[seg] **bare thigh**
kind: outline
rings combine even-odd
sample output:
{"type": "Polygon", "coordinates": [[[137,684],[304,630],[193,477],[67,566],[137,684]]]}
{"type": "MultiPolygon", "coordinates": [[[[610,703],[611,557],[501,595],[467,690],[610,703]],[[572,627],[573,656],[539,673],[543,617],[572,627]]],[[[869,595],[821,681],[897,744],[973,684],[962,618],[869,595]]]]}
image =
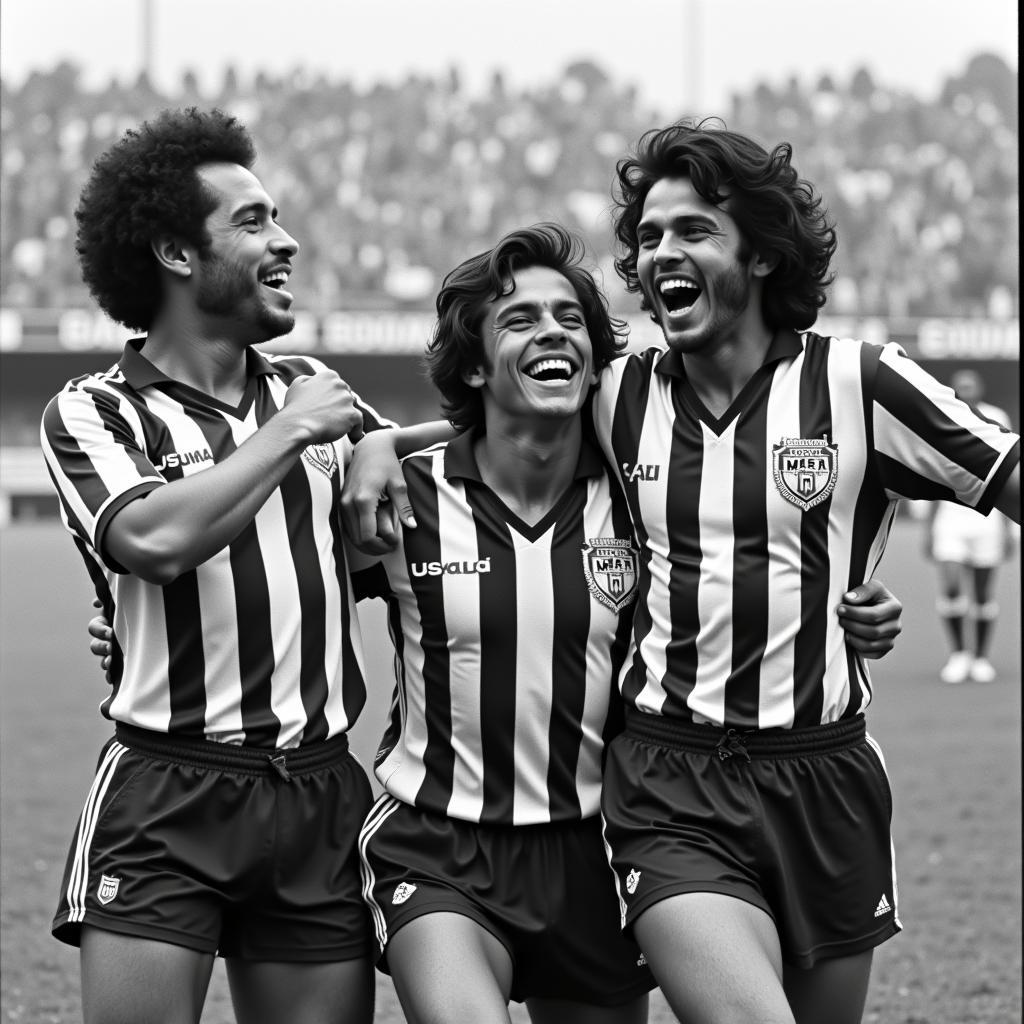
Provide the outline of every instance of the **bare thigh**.
{"type": "Polygon", "coordinates": [[[665,996],[678,1018],[690,1024],[793,1024],[794,1020],[783,986],[783,972],[779,941],[773,921],[766,912],[738,898],[714,893],[686,893],[664,899],[643,912],[635,923],[635,935],[665,996]]]}
{"type": "Polygon", "coordinates": [[[86,1024],[199,1024],[213,965],[213,956],[169,943],[119,934],[85,926],[82,930],[80,954],[83,1019],[86,1024]]]}
{"type": "Polygon", "coordinates": [[[356,1024],[371,1024],[374,1010],[374,985],[373,968],[369,958],[324,963],[300,963],[256,962],[233,959],[226,961],[227,974],[238,1024],[356,1024]]]}
{"type": "Polygon", "coordinates": [[[503,944],[485,928],[467,916],[451,912],[437,912],[418,917],[401,927],[387,943],[388,964],[402,1008],[410,1024],[438,1024],[465,1021],[475,1024],[509,1024],[508,1003],[512,979],[512,961],[503,944]]]}

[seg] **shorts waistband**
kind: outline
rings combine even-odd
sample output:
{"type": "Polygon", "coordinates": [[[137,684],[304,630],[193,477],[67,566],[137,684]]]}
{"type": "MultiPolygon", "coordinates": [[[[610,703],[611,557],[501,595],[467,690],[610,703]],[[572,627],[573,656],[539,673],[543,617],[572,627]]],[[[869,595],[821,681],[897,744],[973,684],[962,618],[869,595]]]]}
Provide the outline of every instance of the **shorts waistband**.
{"type": "Polygon", "coordinates": [[[132,749],[155,758],[196,767],[220,769],[251,775],[262,775],[272,772],[288,782],[294,774],[308,773],[337,763],[347,756],[349,748],[348,735],[341,734],[325,741],[292,748],[268,749],[176,736],[118,723],[115,730],[117,740],[132,749]]]}
{"type": "Polygon", "coordinates": [[[864,715],[834,723],[799,729],[740,730],[680,721],[627,708],[625,733],[633,737],[676,749],[698,753],[717,751],[722,761],[737,754],[745,759],[791,757],[847,749],[860,743],[866,734],[864,715]]]}

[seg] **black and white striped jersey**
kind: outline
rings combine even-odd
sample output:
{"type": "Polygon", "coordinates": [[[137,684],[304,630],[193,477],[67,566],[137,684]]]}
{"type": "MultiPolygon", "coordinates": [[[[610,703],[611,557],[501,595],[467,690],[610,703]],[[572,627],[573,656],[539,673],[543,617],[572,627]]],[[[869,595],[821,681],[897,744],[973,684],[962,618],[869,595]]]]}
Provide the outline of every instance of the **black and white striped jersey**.
{"type": "MultiPolygon", "coordinates": [[[[247,353],[248,384],[237,409],[165,376],[142,355],[136,338],[113,368],[70,381],[45,409],[41,433],[45,459],[60,500],[62,517],[84,561],[115,636],[110,693],[100,709],[107,718],[155,731],[267,747],[288,747],[341,734],[353,724],[366,698],[361,642],[343,547],[338,505],[349,440],[310,446],[250,523],[227,548],[166,586],[150,584],[114,565],[104,550],[104,531],[114,513],[142,494],[176,479],[200,472],[229,456],[279,410],[292,380],[325,368],[313,358],[247,353]]],[[[386,424],[372,409],[360,403],[367,431],[386,424]]]]}
{"type": "Polygon", "coordinates": [[[642,712],[736,728],[806,727],[861,714],[871,699],[867,667],[846,643],[835,610],[844,592],[872,576],[881,559],[899,498],[949,498],[987,512],[1019,457],[1019,438],[978,416],[892,344],[882,346],[786,331],[776,334],[764,363],[722,417],[712,416],[694,392],[677,353],[656,348],[614,361],[602,374],[592,410],[599,440],[625,491],[641,554],[640,586],[633,642],[620,682],[625,701],[642,712]]]}
{"type": "Polygon", "coordinates": [[[483,484],[473,453],[473,436],[468,434],[403,459],[403,468],[418,526],[404,531],[401,545],[376,566],[355,576],[357,596],[385,596],[396,653],[397,686],[391,721],[374,768],[381,785],[398,800],[467,821],[514,825],[575,820],[598,812],[603,748],[609,734],[621,726],[621,710],[614,685],[628,639],[636,581],[637,559],[625,505],[595,446],[585,444],[571,487],[541,521],[529,527],[483,484]]]}

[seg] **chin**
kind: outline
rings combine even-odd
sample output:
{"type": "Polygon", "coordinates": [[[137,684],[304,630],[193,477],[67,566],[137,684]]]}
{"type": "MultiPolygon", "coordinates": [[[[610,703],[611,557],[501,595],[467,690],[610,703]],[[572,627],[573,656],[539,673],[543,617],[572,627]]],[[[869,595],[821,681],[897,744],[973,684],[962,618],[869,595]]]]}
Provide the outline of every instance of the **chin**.
{"type": "Polygon", "coordinates": [[[260,322],[261,332],[265,335],[264,340],[270,340],[288,334],[293,330],[295,323],[295,316],[289,313],[277,313],[262,317],[260,322]]]}

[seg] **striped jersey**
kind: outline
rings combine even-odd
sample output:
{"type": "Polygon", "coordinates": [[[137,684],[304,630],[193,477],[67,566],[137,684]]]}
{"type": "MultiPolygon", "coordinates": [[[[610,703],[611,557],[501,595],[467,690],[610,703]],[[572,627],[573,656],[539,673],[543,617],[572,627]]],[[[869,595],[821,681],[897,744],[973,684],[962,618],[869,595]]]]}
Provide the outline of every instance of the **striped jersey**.
{"type": "Polygon", "coordinates": [[[616,360],[603,372],[592,409],[599,441],[625,492],[641,553],[640,584],[632,645],[619,682],[625,702],[641,712],[741,729],[809,727],[861,714],[872,697],[867,665],[846,643],[835,610],[847,590],[872,576],[882,555],[899,498],[947,498],[987,512],[1019,457],[1019,438],[980,418],[897,347],[783,331],[775,335],[764,362],[721,418],[711,415],[694,392],[677,353],[658,348],[616,360]]]}
{"type": "Polygon", "coordinates": [[[376,760],[376,776],[389,794],[408,804],[467,821],[515,825],[576,820],[598,813],[602,757],[606,739],[621,726],[621,707],[614,688],[628,641],[637,565],[627,509],[595,446],[585,444],[571,485],[541,522],[527,526],[483,483],[473,454],[473,433],[404,458],[403,468],[418,527],[404,532],[399,548],[356,578],[357,596],[384,596],[395,650],[397,683],[391,721],[376,760]]]}
{"type": "MultiPolygon", "coordinates": [[[[106,718],[154,731],[264,747],[290,747],[343,733],[353,724],[366,698],[360,634],[342,541],[338,499],[351,443],[346,439],[308,447],[248,526],[223,551],[164,586],[148,583],[115,564],[105,550],[104,533],[113,515],[129,502],[166,483],[201,472],[230,455],[281,408],[289,384],[299,375],[318,372],[324,365],[307,357],[247,354],[247,387],[237,408],[165,376],[140,353],[143,340],[134,339],[111,369],[71,380],[44,410],[41,433],[44,456],[59,497],[61,515],[84,561],[113,632],[111,692],[100,708],[106,718]]],[[[386,424],[373,410],[359,402],[366,431],[386,424]]]]}

